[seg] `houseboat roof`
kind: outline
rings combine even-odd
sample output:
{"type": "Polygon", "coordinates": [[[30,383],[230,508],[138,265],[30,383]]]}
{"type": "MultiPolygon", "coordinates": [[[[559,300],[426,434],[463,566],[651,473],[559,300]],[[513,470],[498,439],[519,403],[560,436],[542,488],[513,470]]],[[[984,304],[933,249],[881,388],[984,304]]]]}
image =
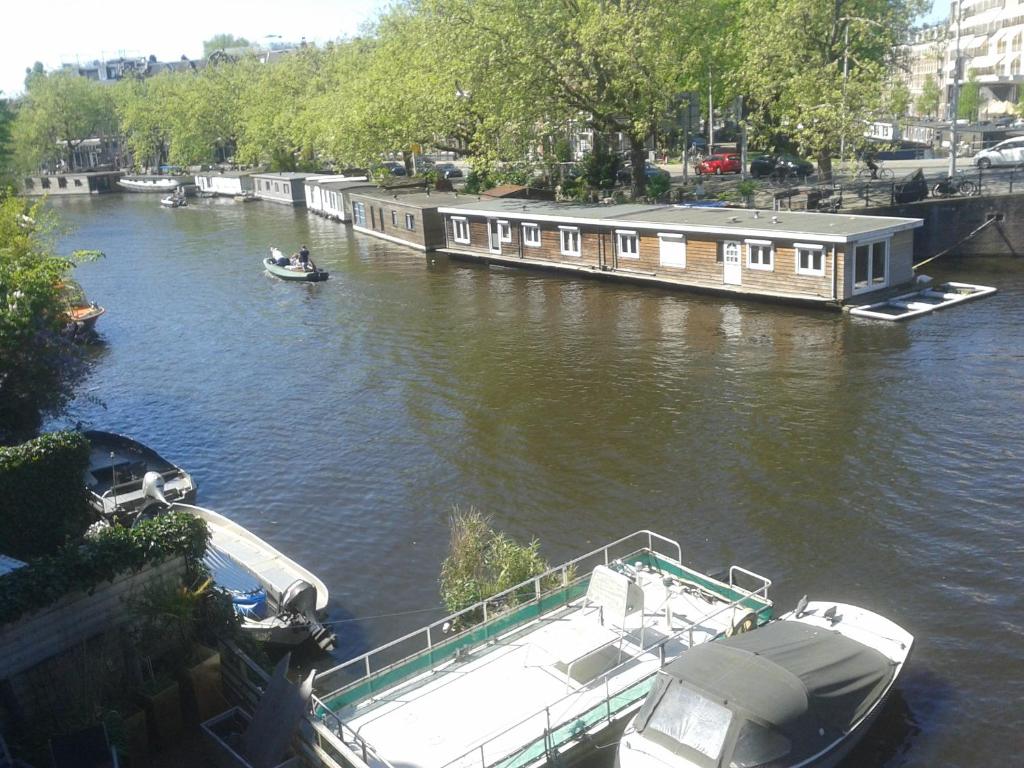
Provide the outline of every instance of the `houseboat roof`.
{"type": "Polygon", "coordinates": [[[358,192],[362,196],[383,200],[396,204],[423,209],[434,208],[439,208],[457,203],[459,198],[455,193],[439,191],[426,192],[422,191],[418,192],[375,188],[358,192]]]}
{"type": "Polygon", "coordinates": [[[336,190],[353,189],[367,187],[371,188],[376,187],[375,183],[364,178],[350,178],[344,179],[336,177],[332,177],[327,179],[307,179],[307,185],[313,185],[332,190],[336,190]]]}
{"type": "Polygon", "coordinates": [[[264,175],[251,170],[229,170],[225,171],[213,170],[198,172],[195,176],[207,177],[240,178],[255,175],[264,175]]]}
{"type": "Polygon", "coordinates": [[[347,176],[342,173],[319,173],[306,176],[306,185],[315,184],[318,186],[324,186],[339,181],[343,181],[349,183],[365,184],[369,181],[366,176],[347,176]]]}
{"type": "Polygon", "coordinates": [[[297,181],[306,179],[310,174],[299,172],[263,172],[251,174],[255,177],[268,178],[297,181]]]}
{"type": "Polygon", "coordinates": [[[861,239],[866,236],[885,235],[922,226],[923,219],[839,214],[825,214],[816,212],[630,204],[616,205],[592,205],[511,199],[469,200],[439,209],[442,214],[498,215],[520,220],[543,221],[565,224],[600,224],[610,226],[657,228],[665,232],[732,234],[738,237],[784,238],[797,240],[811,238],[820,242],[847,242],[861,239]]]}

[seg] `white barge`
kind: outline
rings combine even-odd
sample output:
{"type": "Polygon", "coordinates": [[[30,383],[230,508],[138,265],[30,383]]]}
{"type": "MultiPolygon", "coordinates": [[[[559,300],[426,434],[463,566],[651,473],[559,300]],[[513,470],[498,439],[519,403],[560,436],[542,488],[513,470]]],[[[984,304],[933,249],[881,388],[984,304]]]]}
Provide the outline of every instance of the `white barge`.
{"type": "Polygon", "coordinates": [[[320,739],[319,746],[334,763],[351,768],[525,768],[576,760],[600,745],[614,745],[626,723],[641,705],[660,669],[693,646],[759,626],[771,619],[770,580],[734,565],[718,579],[683,566],[680,544],[648,531],[640,531],[564,564],[488,600],[324,672],[315,679],[314,715],[336,738],[320,739]]]}

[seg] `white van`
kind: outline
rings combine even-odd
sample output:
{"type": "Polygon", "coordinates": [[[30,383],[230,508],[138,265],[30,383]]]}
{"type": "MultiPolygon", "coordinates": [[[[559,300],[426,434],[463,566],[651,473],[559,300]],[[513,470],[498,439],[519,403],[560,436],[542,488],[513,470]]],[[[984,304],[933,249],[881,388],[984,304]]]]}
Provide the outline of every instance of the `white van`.
{"type": "Polygon", "coordinates": [[[1002,141],[990,148],[979,151],[973,158],[974,164],[983,169],[998,165],[1018,165],[1024,163],[1024,137],[1016,137],[1002,141]]]}

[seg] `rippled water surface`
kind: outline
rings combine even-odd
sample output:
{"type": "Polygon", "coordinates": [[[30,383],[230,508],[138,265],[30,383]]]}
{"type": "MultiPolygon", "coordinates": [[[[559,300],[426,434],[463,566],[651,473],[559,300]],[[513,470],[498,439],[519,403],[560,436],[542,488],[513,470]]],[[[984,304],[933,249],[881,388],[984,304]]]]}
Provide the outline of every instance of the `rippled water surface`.
{"type": "Polygon", "coordinates": [[[107,307],[92,373],[66,420],[133,435],[193,472],[200,486],[199,502],[238,520],[320,574],[332,592],[331,615],[343,640],[339,658],[391,639],[439,615],[437,581],[452,505],[476,505],[518,538],[537,537],[548,560],[556,563],[642,527],[676,538],[695,567],[737,563],[773,578],[778,607],[788,610],[801,595],[864,604],[914,632],[918,642],[897,696],[848,765],[979,766],[1012,764],[1020,759],[1024,673],[1024,490],[1024,262],[1010,258],[939,263],[932,276],[998,286],[997,295],[902,325],[853,320],[834,314],[453,262],[355,234],[340,225],[272,204],[198,200],[185,209],[164,210],[147,194],[53,202],[75,229],[64,246],[102,249],[107,257],[76,270],[90,297],[107,307]],[[271,242],[291,251],[304,241],[332,278],[324,284],[288,284],[265,275],[259,261],[271,242]]]}

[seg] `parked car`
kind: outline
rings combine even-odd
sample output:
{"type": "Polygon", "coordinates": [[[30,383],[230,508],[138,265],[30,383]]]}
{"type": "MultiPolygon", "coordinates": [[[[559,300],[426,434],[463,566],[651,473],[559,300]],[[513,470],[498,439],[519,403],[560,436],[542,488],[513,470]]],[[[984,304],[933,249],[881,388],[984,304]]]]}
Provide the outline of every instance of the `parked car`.
{"type": "Polygon", "coordinates": [[[760,156],[750,162],[750,173],[752,177],[757,178],[773,175],[800,177],[810,176],[815,170],[813,164],[796,156],[786,153],[774,153],[760,156]]]}
{"type": "Polygon", "coordinates": [[[381,163],[381,168],[385,169],[389,174],[396,176],[406,176],[407,172],[404,164],[396,161],[388,161],[381,163]]]}
{"type": "Polygon", "coordinates": [[[1016,137],[1004,140],[987,149],[983,149],[974,155],[973,161],[976,166],[983,169],[998,165],[1018,165],[1024,162],[1024,137],[1016,137]]]}
{"type": "Polygon", "coordinates": [[[724,173],[740,173],[742,169],[740,155],[730,153],[728,154],[713,154],[695,164],[695,171],[699,174],[709,174],[720,175],[724,173]]]}
{"type": "Polygon", "coordinates": [[[435,164],[434,169],[443,179],[458,178],[463,178],[463,173],[461,169],[453,163],[449,162],[444,162],[435,164]]]}
{"type": "MultiPolygon", "coordinates": [[[[670,177],[670,173],[648,162],[645,165],[645,174],[648,181],[656,177],[664,177],[667,181],[670,177]]],[[[632,165],[626,164],[617,172],[617,182],[621,184],[630,184],[632,177],[632,165]]]]}

